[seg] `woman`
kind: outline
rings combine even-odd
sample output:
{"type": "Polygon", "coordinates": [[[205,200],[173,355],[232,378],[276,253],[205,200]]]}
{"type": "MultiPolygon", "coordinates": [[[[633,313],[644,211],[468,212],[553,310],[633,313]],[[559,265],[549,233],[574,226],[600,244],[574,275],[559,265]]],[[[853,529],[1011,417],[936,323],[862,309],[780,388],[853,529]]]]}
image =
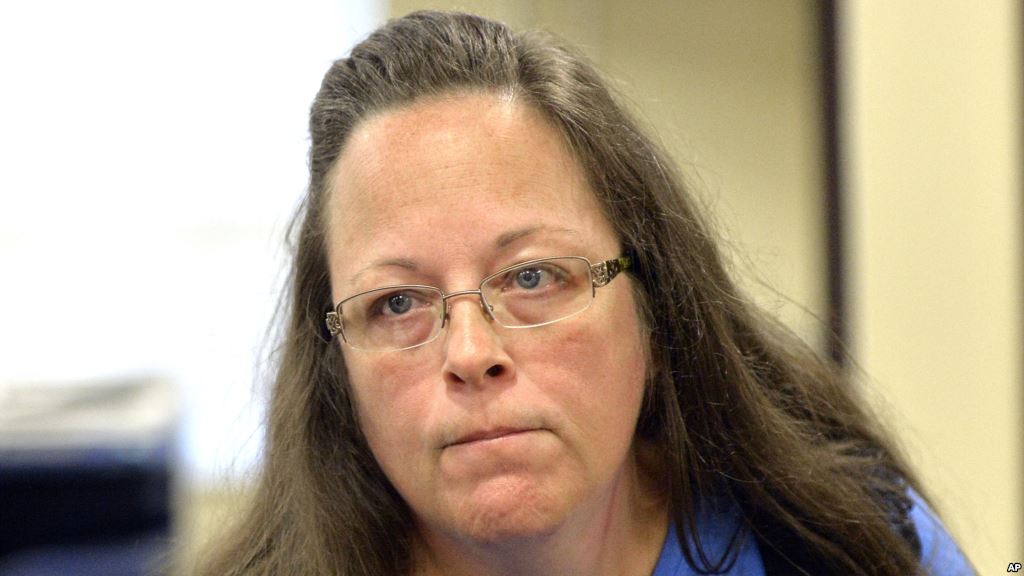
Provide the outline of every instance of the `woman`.
{"type": "Polygon", "coordinates": [[[543,35],[513,33],[500,24],[468,15],[423,12],[390,22],[330,69],[311,110],[310,188],[298,224],[287,328],[270,413],[265,467],[253,507],[207,565],[208,574],[911,574],[933,565],[942,574],[969,573],[969,566],[927,509],[916,478],[840,372],[743,299],[722,268],[716,245],[663,153],[614,102],[595,71],[579,56],[543,35]]]}

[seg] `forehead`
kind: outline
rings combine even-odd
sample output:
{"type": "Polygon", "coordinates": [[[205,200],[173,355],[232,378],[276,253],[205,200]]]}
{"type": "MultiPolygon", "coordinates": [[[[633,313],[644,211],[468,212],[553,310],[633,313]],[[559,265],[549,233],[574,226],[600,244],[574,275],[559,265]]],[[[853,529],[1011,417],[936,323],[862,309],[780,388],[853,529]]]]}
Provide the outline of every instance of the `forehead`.
{"type": "Polygon", "coordinates": [[[336,284],[339,276],[379,258],[452,259],[486,256],[501,235],[527,228],[573,229],[581,243],[602,244],[615,239],[582,172],[557,130],[531,106],[492,94],[473,93],[428,100],[378,115],[361,123],[351,135],[328,180],[327,224],[332,283],[336,284]]]}

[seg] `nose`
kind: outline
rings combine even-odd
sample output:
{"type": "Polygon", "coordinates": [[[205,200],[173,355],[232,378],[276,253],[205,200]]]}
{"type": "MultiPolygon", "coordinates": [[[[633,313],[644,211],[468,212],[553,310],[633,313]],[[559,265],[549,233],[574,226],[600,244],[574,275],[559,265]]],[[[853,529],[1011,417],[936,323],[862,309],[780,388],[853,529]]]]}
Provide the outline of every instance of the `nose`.
{"type": "Polygon", "coordinates": [[[447,331],[445,345],[445,358],[443,368],[444,377],[447,383],[481,386],[511,379],[514,374],[513,364],[503,345],[500,335],[496,332],[493,320],[483,307],[479,295],[467,294],[448,301],[447,331]]]}

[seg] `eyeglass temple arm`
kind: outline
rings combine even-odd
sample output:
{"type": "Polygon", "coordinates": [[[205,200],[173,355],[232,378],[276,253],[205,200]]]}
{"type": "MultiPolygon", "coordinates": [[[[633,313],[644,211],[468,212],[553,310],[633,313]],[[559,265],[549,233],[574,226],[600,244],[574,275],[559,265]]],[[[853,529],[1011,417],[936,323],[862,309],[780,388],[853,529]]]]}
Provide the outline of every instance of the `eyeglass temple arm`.
{"type": "Polygon", "coordinates": [[[615,259],[609,260],[596,264],[591,267],[594,287],[600,287],[607,284],[621,272],[629,268],[632,262],[630,257],[624,255],[615,259]]]}
{"type": "Polygon", "coordinates": [[[325,323],[327,331],[332,338],[342,332],[342,320],[340,315],[335,311],[329,311],[325,317],[325,323]]]}

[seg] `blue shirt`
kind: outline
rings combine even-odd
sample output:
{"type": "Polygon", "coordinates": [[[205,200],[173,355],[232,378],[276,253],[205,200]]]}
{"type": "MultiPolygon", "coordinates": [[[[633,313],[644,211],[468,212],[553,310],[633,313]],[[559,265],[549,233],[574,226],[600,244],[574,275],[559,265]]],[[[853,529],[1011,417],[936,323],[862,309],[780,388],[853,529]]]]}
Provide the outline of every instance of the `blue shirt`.
{"type": "MultiPolygon", "coordinates": [[[[920,540],[922,564],[932,576],[967,576],[975,574],[956,544],[933,512],[914,490],[910,490],[909,494],[913,503],[910,514],[920,540]]],[[[699,536],[710,566],[714,566],[722,557],[741,520],[738,516],[717,516],[708,518],[698,515],[699,536]]],[[[674,524],[670,521],[668,534],[658,561],[652,576],[695,576],[699,574],[687,564],[678,541],[674,524]]],[[[731,576],[764,576],[764,567],[755,537],[748,534],[731,569],[723,574],[731,576]]],[[[696,552],[696,546],[691,545],[691,554],[700,566],[701,561],[696,552]]]]}

